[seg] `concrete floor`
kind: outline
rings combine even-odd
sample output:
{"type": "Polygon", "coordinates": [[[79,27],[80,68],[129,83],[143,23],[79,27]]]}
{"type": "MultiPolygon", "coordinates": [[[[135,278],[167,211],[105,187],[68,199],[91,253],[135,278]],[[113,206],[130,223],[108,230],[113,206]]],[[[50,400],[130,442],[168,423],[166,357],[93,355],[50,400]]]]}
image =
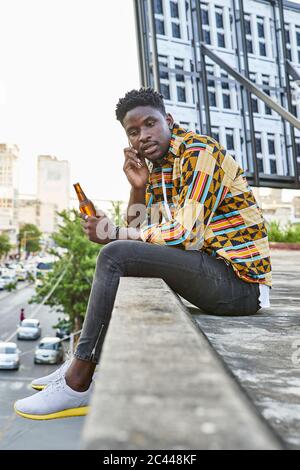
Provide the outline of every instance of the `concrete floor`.
{"type": "Polygon", "coordinates": [[[300,297],[300,251],[272,250],[273,287],[271,293],[271,309],[262,309],[253,317],[219,317],[202,314],[199,309],[187,304],[194,315],[198,325],[223,360],[228,369],[234,376],[260,412],[288,448],[300,450],[300,297]]]}

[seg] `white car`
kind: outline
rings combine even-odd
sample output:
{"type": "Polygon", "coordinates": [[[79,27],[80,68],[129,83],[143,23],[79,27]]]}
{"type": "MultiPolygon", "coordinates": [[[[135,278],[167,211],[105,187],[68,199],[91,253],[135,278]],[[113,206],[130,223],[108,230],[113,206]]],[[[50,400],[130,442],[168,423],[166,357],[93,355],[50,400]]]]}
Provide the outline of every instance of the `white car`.
{"type": "Polygon", "coordinates": [[[41,328],[39,320],[35,319],[24,319],[21,323],[17,330],[17,339],[25,339],[34,340],[38,339],[41,335],[41,328]]]}
{"type": "Polygon", "coordinates": [[[16,344],[11,342],[0,342],[0,369],[19,369],[20,363],[20,350],[18,349],[16,344]]]}
{"type": "Polygon", "coordinates": [[[41,363],[44,364],[58,364],[64,361],[64,350],[60,339],[55,337],[44,337],[41,341],[37,347],[34,356],[34,363],[37,364],[41,363]]]}
{"type": "Polygon", "coordinates": [[[0,290],[6,289],[5,288],[6,286],[10,284],[15,282],[16,281],[15,277],[9,276],[5,274],[6,275],[1,276],[0,279],[0,290]]]}

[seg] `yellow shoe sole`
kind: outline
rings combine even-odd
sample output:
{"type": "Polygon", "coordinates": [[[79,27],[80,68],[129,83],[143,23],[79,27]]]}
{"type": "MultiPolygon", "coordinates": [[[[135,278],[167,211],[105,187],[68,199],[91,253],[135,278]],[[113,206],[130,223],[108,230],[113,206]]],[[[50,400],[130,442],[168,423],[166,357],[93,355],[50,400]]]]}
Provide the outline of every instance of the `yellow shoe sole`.
{"type": "Polygon", "coordinates": [[[24,413],[17,410],[15,406],[14,407],[15,413],[22,417],[34,420],[45,420],[70,417],[83,416],[87,415],[90,409],[90,407],[88,406],[64,410],[57,412],[45,415],[36,415],[24,413]]]}

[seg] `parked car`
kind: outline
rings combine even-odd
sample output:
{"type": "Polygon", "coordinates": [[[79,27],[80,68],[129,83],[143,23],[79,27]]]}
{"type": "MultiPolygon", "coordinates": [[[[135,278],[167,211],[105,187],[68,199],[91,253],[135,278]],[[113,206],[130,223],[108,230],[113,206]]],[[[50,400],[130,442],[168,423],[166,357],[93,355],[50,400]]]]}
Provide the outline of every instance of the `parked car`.
{"type": "Polygon", "coordinates": [[[34,340],[38,339],[41,335],[41,328],[39,320],[35,319],[24,319],[21,323],[17,330],[17,339],[25,339],[34,340]]]}
{"type": "Polygon", "coordinates": [[[69,337],[72,331],[72,325],[70,321],[71,320],[64,319],[60,321],[59,322],[56,327],[56,337],[63,339],[71,339],[67,337],[69,337]]]}
{"type": "Polygon", "coordinates": [[[5,289],[7,285],[12,284],[10,283],[14,282],[11,277],[4,275],[0,277],[0,290],[4,290],[5,289]]]}
{"type": "Polygon", "coordinates": [[[20,267],[16,270],[16,272],[17,280],[20,281],[25,281],[27,278],[27,272],[24,268],[20,267]]]}
{"type": "Polygon", "coordinates": [[[20,351],[15,343],[9,342],[0,342],[0,369],[13,369],[18,370],[20,365],[20,351]]]}
{"type": "Polygon", "coordinates": [[[34,364],[58,364],[64,361],[64,356],[65,356],[63,347],[61,342],[59,338],[53,337],[44,337],[41,341],[37,347],[34,356],[34,364]]]}

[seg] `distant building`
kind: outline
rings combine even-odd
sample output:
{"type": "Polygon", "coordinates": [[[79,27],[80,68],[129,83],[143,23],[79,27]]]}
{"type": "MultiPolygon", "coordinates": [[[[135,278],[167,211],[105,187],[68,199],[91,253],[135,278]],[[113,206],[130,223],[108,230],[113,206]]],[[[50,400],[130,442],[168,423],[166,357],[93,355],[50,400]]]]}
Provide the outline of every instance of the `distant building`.
{"type": "MultiPolygon", "coordinates": [[[[259,205],[263,211],[264,217],[267,222],[275,221],[279,222],[282,227],[286,226],[289,222],[294,223],[300,223],[300,196],[295,196],[291,201],[285,201],[282,196],[282,190],[273,188],[252,188],[259,205]]],[[[298,193],[296,190],[294,194],[298,193]]]]}
{"type": "Polygon", "coordinates": [[[13,144],[0,144],[0,231],[8,234],[12,243],[16,243],[16,239],[18,223],[17,201],[18,199],[18,170],[19,148],[13,144]]]}
{"type": "Polygon", "coordinates": [[[57,219],[56,212],[69,208],[69,199],[70,195],[69,191],[70,183],[70,166],[68,161],[64,160],[58,160],[56,157],[47,155],[42,155],[38,157],[37,192],[37,199],[40,204],[39,211],[37,219],[37,223],[41,231],[45,233],[52,233],[57,228],[57,219]]]}

